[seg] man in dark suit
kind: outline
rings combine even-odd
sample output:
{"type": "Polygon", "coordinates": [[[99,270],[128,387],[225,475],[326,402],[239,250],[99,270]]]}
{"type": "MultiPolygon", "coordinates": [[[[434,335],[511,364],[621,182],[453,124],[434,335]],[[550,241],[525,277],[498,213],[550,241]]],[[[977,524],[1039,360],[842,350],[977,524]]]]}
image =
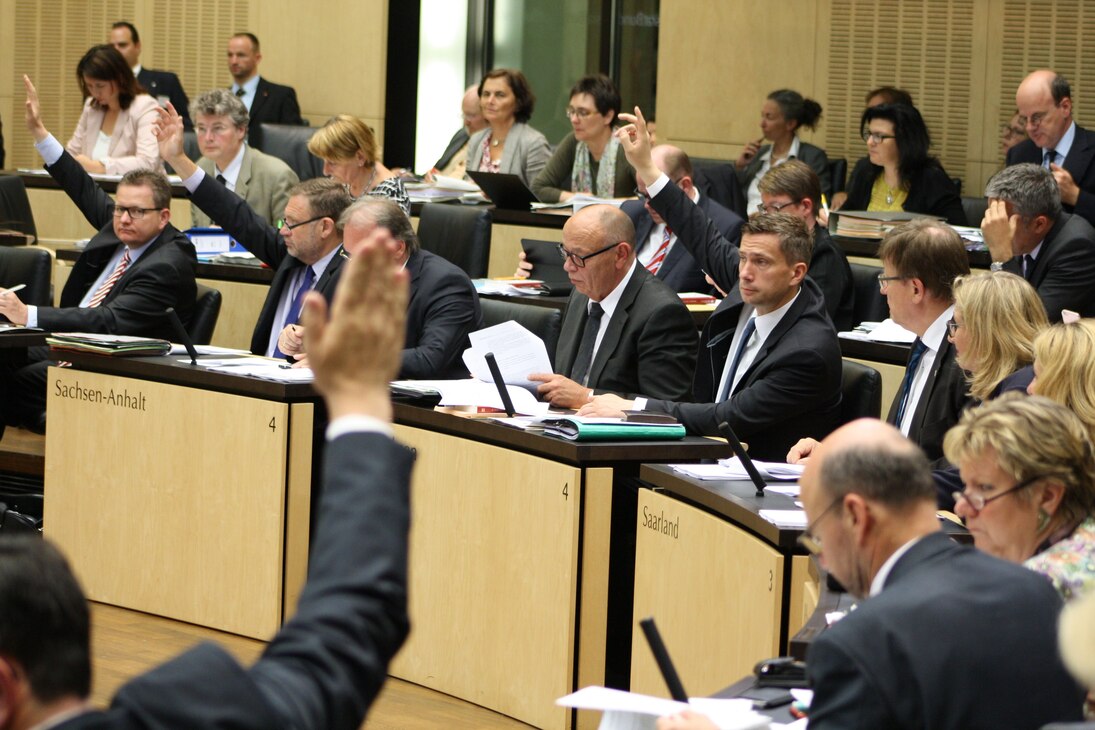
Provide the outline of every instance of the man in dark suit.
{"type": "Polygon", "coordinates": [[[837,425],[841,395],[841,359],[838,341],[817,285],[806,277],[814,241],[801,218],[779,213],[756,216],[744,224],[740,249],[722,237],[703,213],[652,162],[643,118],[623,115],[631,124],[618,133],[629,160],[649,190],[651,204],[685,244],[699,264],[727,294],[703,328],[693,385],[694,404],[665,399],[638,399],[634,402],[602,395],[580,412],[584,415],[610,415],[634,408],[668,412],[682,422],[691,433],[715,435],[725,420],[743,440],[749,441],[751,454],[762,459],[780,459],[804,428],[821,438],[837,425]]]}
{"type": "Polygon", "coordinates": [[[559,373],[531,373],[530,380],[543,383],[537,388],[542,398],[558,408],[577,408],[589,402],[599,390],[631,396],[642,392],[677,400],[689,398],[689,382],[695,361],[696,334],[691,316],[677,295],[637,262],[634,251],[635,230],[628,217],[614,206],[596,205],[581,209],[564,225],[561,251],[566,258],[564,265],[574,289],[568,301],[554,361],[559,373]]]}
{"type": "Polygon", "coordinates": [[[255,133],[263,123],[294,125],[305,125],[293,87],[276,84],[261,77],[258,72],[258,65],[262,57],[258,38],[252,33],[239,33],[229,38],[227,55],[229,70],[233,78],[231,90],[246,106],[250,116],[249,133],[257,137],[261,132],[255,133]]]}
{"type": "MultiPolygon", "coordinates": [[[[848,591],[863,600],[855,608],[812,641],[807,654],[807,677],[814,693],[808,714],[811,730],[870,728],[953,730],[996,728],[1035,730],[1050,722],[1080,718],[1083,693],[1066,672],[1057,652],[1056,624],[1062,601],[1043,575],[954,542],[940,530],[928,462],[922,452],[889,425],[865,418],[840,428],[825,440],[801,477],[801,498],[809,522],[801,541],[848,591]]],[[[703,718],[690,713],[665,719],[658,728],[698,730],[714,727],[703,718]]]]}
{"type": "Polygon", "coordinates": [[[487,123],[481,112],[478,90],[478,85],[472,85],[466,90],[461,104],[463,123],[461,127],[451,139],[445,150],[432,169],[431,174],[462,179],[466,171],[467,153],[466,147],[471,135],[487,126],[487,123]]]}
{"type": "MultiPolygon", "coordinates": [[[[170,224],[171,189],[163,173],[139,169],[126,174],[119,183],[114,202],[48,131],[40,119],[37,94],[28,81],[27,127],[50,173],[91,224],[99,229],[74,265],[60,296],[60,307],[25,306],[12,292],[0,293],[0,313],[14,323],[61,333],[67,331],[173,338],[174,331],[164,311],[173,307],[185,325],[191,317],[196,295],[194,248],[183,234],[170,224]]],[[[0,394],[3,421],[23,423],[36,431],[45,428],[46,371],[51,363],[46,348],[35,348],[0,383],[8,392],[0,394]]]]}
{"type": "Polygon", "coordinates": [[[1090,223],[1095,224],[1095,133],[1078,126],[1073,119],[1070,85],[1065,78],[1050,70],[1037,70],[1028,75],[1020,85],[1016,93],[1016,105],[1029,137],[1009,150],[1006,158],[1007,166],[1023,163],[1037,164],[1050,171],[1058,184],[1065,212],[1079,214],[1090,223]]]}
{"type": "Polygon", "coordinates": [[[1034,164],[1025,163],[1009,166],[992,177],[986,188],[989,205],[982,223],[983,234],[993,260],[992,269],[1007,271],[1026,278],[1037,290],[1051,321],[1061,321],[1063,308],[1074,311],[1085,317],[1095,316],[1095,229],[1083,216],[1062,212],[1059,186],[1049,171],[1034,164]]]}
{"type": "Polygon", "coordinates": [[[395,376],[406,300],[406,275],[391,266],[391,253],[372,240],[346,268],[347,287],[336,296],[329,323],[323,298],[311,293],[306,310],[316,390],[324,395],[331,421],[327,431],[319,523],[309,555],[308,578],[293,616],[276,635],[255,664],[246,669],[216,644],[205,643],[123,685],[106,711],[95,710],[87,702],[91,681],[88,605],[60,551],[37,536],[0,540],[0,726],[7,730],[152,727],[319,728],[357,730],[386,678],[388,663],[408,635],[407,582],[410,476],[414,455],[392,439],[388,382],[395,376]]]}
{"type": "MultiPolygon", "coordinates": [[[[970,402],[967,383],[955,360],[957,352],[947,336],[947,323],[953,318],[954,302],[952,284],[957,276],[970,274],[968,255],[961,239],[951,227],[935,221],[920,219],[896,228],[885,237],[879,249],[883,269],[879,282],[894,322],[916,334],[902,383],[890,408],[887,420],[921,448],[939,470],[948,466],[942,451],[943,437],[970,402]]],[[[786,456],[788,462],[797,463],[809,457],[817,445],[817,439],[805,438],[795,444],[786,456]]]]}
{"type": "Polygon", "coordinates": [[[119,21],[112,25],[109,41],[122,55],[133,70],[139,84],[164,107],[169,101],[179,111],[183,118],[185,129],[189,130],[193,129],[189,113],[189,105],[188,98],[177,75],[172,72],[144,68],[140,62],[141,46],[139,34],[135,26],[127,21],[119,21]]]}

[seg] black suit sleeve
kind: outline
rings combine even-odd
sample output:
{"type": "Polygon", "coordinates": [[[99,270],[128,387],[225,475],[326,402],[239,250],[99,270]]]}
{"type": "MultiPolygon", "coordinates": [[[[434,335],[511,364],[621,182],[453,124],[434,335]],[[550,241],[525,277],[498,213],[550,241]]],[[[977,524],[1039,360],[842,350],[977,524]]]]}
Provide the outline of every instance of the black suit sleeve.
{"type": "Polygon", "coordinates": [[[702,270],[706,271],[725,293],[738,285],[738,247],[723,236],[714,222],[671,181],[649,202],[659,215],[676,234],[679,243],[684,245],[702,270]]]}
{"type": "MultiPolygon", "coordinates": [[[[649,317],[638,338],[638,381],[639,393],[652,397],[684,401],[691,400],[691,381],[695,366],[695,357],[697,337],[694,321],[686,308],[679,306],[679,302],[673,301],[666,306],[662,306],[649,317]]],[[[637,394],[623,394],[628,399],[636,398],[637,394]]]]}
{"type": "Polygon", "coordinates": [[[78,207],[88,222],[97,230],[112,222],[114,202],[67,151],[64,151],[56,163],[46,168],[49,173],[78,207]]]}
{"type": "Polygon", "coordinates": [[[881,688],[874,684],[872,673],[823,633],[814,640],[809,649],[807,671],[814,695],[809,712],[809,727],[813,730],[849,730],[857,728],[870,729],[904,726],[889,714],[881,688]]]}
{"type": "Polygon", "coordinates": [[[1064,242],[1059,251],[1055,252],[1044,277],[1036,287],[1051,322],[1060,322],[1062,309],[1080,310],[1081,316],[1092,316],[1089,312],[1084,311],[1083,303],[1091,301],[1091,290],[1095,280],[1095,258],[1092,254],[1093,242],[1083,239],[1076,239],[1064,242]]]}
{"type": "Polygon", "coordinates": [[[251,209],[245,200],[219,183],[211,175],[205,175],[198,187],[190,196],[194,204],[249,251],[275,270],[288,255],[283,238],[264,218],[251,209]]]}
{"type": "Polygon", "coordinates": [[[412,303],[411,308],[416,314],[407,320],[408,332],[407,343],[414,343],[403,350],[400,379],[433,379],[445,377],[455,369],[462,369],[461,354],[468,345],[468,334],[478,328],[480,319],[477,307],[477,296],[470,281],[456,269],[435,277],[423,276],[414,297],[425,297],[424,308],[412,303]]]}

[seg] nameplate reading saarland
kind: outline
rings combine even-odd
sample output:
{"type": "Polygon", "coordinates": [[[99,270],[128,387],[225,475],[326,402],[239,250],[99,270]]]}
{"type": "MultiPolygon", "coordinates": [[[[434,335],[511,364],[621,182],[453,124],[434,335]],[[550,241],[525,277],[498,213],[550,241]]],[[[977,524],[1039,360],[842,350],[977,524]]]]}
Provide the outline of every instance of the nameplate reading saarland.
{"type": "Polygon", "coordinates": [[[679,515],[675,520],[667,519],[665,516],[664,510],[659,514],[652,513],[647,505],[643,505],[643,527],[668,536],[674,539],[678,539],[679,535],[679,515]]]}
{"type": "Polygon", "coordinates": [[[85,387],[81,386],[79,380],[75,380],[69,383],[59,377],[55,379],[53,393],[55,397],[103,405],[109,407],[142,411],[147,411],[146,404],[147,400],[143,391],[126,387],[122,389],[85,387]]]}

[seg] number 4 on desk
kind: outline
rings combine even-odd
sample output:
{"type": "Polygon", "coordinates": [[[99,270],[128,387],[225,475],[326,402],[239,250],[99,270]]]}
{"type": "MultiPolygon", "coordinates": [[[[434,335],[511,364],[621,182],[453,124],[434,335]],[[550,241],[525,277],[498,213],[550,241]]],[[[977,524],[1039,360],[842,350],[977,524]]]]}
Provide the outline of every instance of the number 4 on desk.
{"type": "Polygon", "coordinates": [[[569,494],[568,490],[569,486],[569,482],[565,482],[562,491],[562,495],[564,496],[565,502],[568,498],[569,494]]]}
{"type": "Polygon", "coordinates": [[[276,432],[276,417],[272,417],[269,422],[268,426],[272,432],[276,432]]]}

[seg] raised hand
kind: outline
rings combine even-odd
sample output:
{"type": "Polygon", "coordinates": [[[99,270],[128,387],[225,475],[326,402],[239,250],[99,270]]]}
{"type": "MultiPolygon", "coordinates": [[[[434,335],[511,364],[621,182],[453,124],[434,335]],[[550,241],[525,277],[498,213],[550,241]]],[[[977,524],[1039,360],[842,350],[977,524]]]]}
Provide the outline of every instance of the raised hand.
{"type": "Polygon", "coordinates": [[[651,185],[659,178],[662,173],[654,164],[651,155],[651,147],[649,131],[645,120],[639,107],[635,106],[633,114],[620,113],[619,118],[627,123],[615,132],[626,157],[646,185],[651,185]]]}
{"type": "Polygon", "coordinates": [[[28,131],[37,143],[46,139],[49,133],[41,119],[40,105],[37,91],[29,76],[24,74],[23,79],[26,92],[25,111],[25,120],[28,131]]]}

